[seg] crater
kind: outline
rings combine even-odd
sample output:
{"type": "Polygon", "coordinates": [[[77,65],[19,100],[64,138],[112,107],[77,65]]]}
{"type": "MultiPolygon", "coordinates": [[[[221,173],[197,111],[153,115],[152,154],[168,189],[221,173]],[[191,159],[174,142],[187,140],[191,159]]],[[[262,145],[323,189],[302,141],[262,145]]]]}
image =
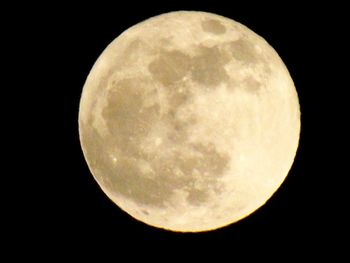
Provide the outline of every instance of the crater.
{"type": "Polygon", "coordinates": [[[261,57],[256,51],[254,45],[249,41],[243,38],[237,40],[230,43],[230,47],[233,57],[238,60],[244,63],[251,64],[253,64],[261,62],[261,57]]]}
{"type": "Polygon", "coordinates": [[[170,122],[170,126],[171,128],[168,134],[167,135],[168,140],[176,145],[183,145],[186,141],[188,137],[188,125],[185,123],[176,119],[175,119],[170,122]]]}
{"type": "Polygon", "coordinates": [[[188,195],[186,199],[189,204],[196,206],[198,206],[205,202],[209,199],[209,192],[208,194],[205,190],[191,189],[188,193],[188,195]]]}
{"type": "Polygon", "coordinates": [[[149,212],[146,210],[141,210],[142,213],[146,215],[149,215],[149,212]]]}
{"type": "Polygon", "coordinates": [[[170,85],[180,80],[185,76],[188,71],[190,67],[190,58],[186,55],[179,51],[176,50],[172,51],[161,51],[158,57],[149,64],[148,68],[154,79],[158,81],[164,85],[170,85]]]}
{"type": "Polygon", "coordinates": [[[257,93],[260,89],[262,85],[261,82],[257,81],[256,79],[252,77],[249,77],[244,80],[244,85],[246,86],[244,86],[247,91],[253,93],[257,93]]]}
{"type": "Polygon", "coordinates": [[[214,86],[219,84],[219,83],[227,81],[229,78],[224,67],[225,64],[230,60],[228,56],[224,56],[217,46],[211,47],[205,47],[203,46],[199,48],[199,54],[194,57],[192,61],[192,67],[191,71],[193,80],[201,84],[208,86],[214,86]]]}
{"type": "Polygon", "coordinates": [[[126,68],[127,67],[133,67],[137,66],[138,62],[144,57],[143,54],[148,54],[152,52],[152,51],[148,45],[140,38],[136,37],[136,38],[131,39],[126,42],[126,45],[122,52],[113,53],[113,56],[115,56],[113,63],[110,68],[110,72],[114,72],[122,70],[126,68]]]}
{"type": "Polygon", "coordinates": [[[220,21],[213,19],[206,19],[208,20],[204,20],[201,24],[203,31],[211,33],[217,35],[223,34],[226,32],[226,28],[220,21]]]}
{"type": "Polygon", "coordinates": [[[192,149],[193,149],[200,154],[198,161],[202,161],[200,165],[197,165],[196,169],[207,177],[216,177],[222,175],[226,169],[229,161],[230,159],[228,155],[227,154],[219,153],[216,149],[215,145],[212,143],[207,144],[209,145],[200,144],[202,143],[192,144],[192,149]]]}
{"type": "Polygon", "coordinates": [[[132,63],[133,62],[139,58],[138,53],[143,47],[142,42],[140,39],[136,39],[132,41],[131,41],[127,47],[126,48],[123,54],[124,58],[124,62],[132,63]]]}
{"type": "Polygon", "coordinates": [[[265,75],[266,76],[270,76],[272,72],[272,70],[270,64],[268,62],[264,61],[263,63],[264,63],[263,71],[265,75]]]}
{"type": "Polygon", "coordinates": [[[176,110],[187,103],[192,99],[193,95],[188,87],[186,87],[183,83],[182,85],[178,85],[168,90],[168,94],[167,94],[170,107],[176,110]]]}
{"type": "Polygon", "coordinates": [[[184,107],[190,103],[193,98],[193,95],[189,88],[183,83],[173,86],[167,90],[167,99],[169,104],[169,108],[162,120],[168,124],[170,128],[167,136],[170,141],[177,144],[183,144],[187,140],[188,134],[188,130],[189,126],[193,125],[196,121],[193,114],[192,115],[187,112],[184,107]]]}

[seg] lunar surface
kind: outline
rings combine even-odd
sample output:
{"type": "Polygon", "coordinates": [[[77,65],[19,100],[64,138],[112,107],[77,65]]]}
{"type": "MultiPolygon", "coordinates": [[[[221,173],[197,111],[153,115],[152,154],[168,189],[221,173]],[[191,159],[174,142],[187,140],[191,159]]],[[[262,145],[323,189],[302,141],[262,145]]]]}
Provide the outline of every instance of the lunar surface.
{"type": "Polygon", "coordinates": [[[298,98],[295,87],[286,67],[276,52],[265,40],[243,25],[230,19],[214,14],[190,11],[180,11],[163,14],[144,21],[126,30],[105,49],[94,65],[86,81],[80,102],[79,127],[81,145],[90,170],[100,187],[113,202],[133,217],[149,225],[174,231],[193,232],[213,230],[240,220],[253,212],[265,203],[279,187],[287,175],[294,159],[298,145],[300,126],[300,115],[298,98]]]}

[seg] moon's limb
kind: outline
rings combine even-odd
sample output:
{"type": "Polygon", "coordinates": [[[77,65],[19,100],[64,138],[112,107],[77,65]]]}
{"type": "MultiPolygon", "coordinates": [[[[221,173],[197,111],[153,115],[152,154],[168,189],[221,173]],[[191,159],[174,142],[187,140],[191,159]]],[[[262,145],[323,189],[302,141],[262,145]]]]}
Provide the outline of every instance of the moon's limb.
{"type": "Polygon", "coordinates": [[[292,165],[298,144],[300,127],[300,116],[298,99],[292,79],[279,56],[267,42],[246,27],[232,20],[210,13],[181,11],[166,14],[149,19],[127,30],[109,45],[94,65],[84,86],[79,113],[79,129],[82,148],[92,174],[105,193],[121,208],[137,219],[151,225],[177,231],[203,231],[217,228],[240,220],[264,204],[282,183],[292,165]]]}

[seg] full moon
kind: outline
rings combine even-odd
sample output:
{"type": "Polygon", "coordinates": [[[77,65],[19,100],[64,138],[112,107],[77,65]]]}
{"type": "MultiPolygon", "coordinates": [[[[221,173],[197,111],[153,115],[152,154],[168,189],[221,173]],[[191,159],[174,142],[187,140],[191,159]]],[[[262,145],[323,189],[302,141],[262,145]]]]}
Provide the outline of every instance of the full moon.
{"type": "Polygon", "coordinates": [[[241,220],[262,206],[280,186],[289,172],[298,147],[300,128],[300,110],[297,93],[287,68],[275,50],[261,37],[240,23],[216,14],[192,11],[177,11],[153,17],[131,27],[110,43],[97,60],[87,78],[81,96],[79,114],[79,132],[82,149],[90,171],[100,187],[113,202],[134,218],[149,225],[173,231],[196,232],[213,230],[241,220]]]}

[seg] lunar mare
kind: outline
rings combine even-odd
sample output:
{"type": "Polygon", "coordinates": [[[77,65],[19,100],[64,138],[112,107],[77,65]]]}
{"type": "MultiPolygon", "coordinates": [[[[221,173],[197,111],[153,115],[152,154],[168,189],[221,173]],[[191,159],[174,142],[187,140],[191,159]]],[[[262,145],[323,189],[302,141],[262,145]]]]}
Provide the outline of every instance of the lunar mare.
{"type": "Polygon", "coordinates": [[[189,11],[179,11],[165,14],[148,19],[126,30],[105,49],[94,65],[83,88],[79,113],[79,130],[82,149],[90,170],[100,187],[113,202],[133,217],[150,225],[175,231],[192,232],[212,230],[235,222],[249,215],[265,203],[279,187],[287,175],[295,156],[299,141],[300,121],[299,103],[295,87],[286,67],[274,49],[262,38],[246,27],[230,19],[210,13],[189,11]]]}

